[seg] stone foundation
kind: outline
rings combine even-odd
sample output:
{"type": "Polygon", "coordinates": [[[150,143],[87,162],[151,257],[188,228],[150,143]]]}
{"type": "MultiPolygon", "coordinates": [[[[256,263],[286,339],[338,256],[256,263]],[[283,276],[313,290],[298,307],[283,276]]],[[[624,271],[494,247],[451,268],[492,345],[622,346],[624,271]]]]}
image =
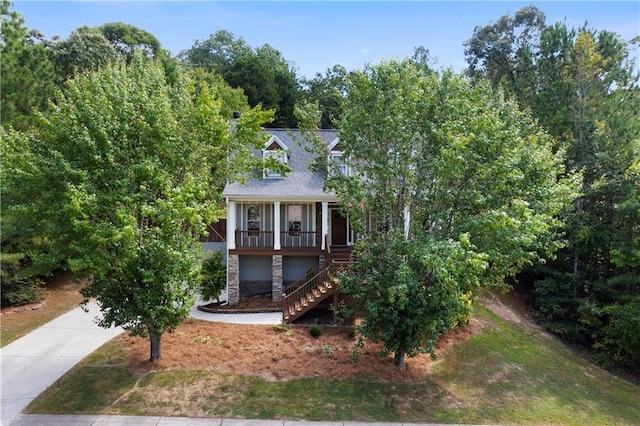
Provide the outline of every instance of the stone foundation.
{"type": "Polygon", "coordinates": [[[240,299],[240,292],[239,269],[239,255],[229,255],[228,262],[228,303],[231,305],[237,304],[240,299]]]}
{"type": "Polygon", "coordinates": [[[282,300],[283,288],[283,274],[282,259],[282,255],[272,255],[272,287],[271,292],[273,301],[278,301],[282,300]]]}

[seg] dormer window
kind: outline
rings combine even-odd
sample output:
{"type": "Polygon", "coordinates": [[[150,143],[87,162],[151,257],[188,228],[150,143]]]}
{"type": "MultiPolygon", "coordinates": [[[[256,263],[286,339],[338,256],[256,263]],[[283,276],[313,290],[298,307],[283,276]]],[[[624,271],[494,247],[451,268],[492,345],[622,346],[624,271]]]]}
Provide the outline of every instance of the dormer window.
{"type": "Polygon", "coordinates": [[[329,167],[329,176],[336,176],[336,173],[342,176],[351,176],[351,167],[347,163],[346,159],[344,155],[338,139],[335,139],[330,145],[330,149],[329,158],[330,162],[329,167]]]}
{"type": "Polygon", "coordinates": [[[332,152],[330,155],[332,160],[334,164],[334,168],[331,172],[335,173],[336,169],[340,176],[350,176],[351,172],[351,169],[346,162],[345,158],[343,156],[342,152],[332,152]]]}
{"type": "MultiPolygon", "coordinates": [[[[263,151],[263,159],[266,160],[271,159],[277,161],[278,163],[286,165],[288,161],[287,148],[278,138],[274,136],[268,140],[263,151]]],[[[273,170],[265,166],[263,170],[263,178],[283,178],[283,175],[277,170],[273,170]]]]}

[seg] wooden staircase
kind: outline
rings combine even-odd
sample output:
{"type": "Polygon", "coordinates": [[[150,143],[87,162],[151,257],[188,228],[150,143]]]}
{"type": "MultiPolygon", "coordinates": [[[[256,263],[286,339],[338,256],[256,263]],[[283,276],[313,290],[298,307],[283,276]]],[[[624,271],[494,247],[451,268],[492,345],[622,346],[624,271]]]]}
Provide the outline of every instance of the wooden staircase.
{"type": "Polygon", "coordinates": [[[331,271],[335,269],[332,264],[325,263],[319,272],[289,293],[284,295],[283,300],[283,322],[288,323],[292,322],[316,306],[328,297],[335,294],[337,288],[336,283],[332,281],[330,275],[331,271]]]}
{"type": "Polygon", "coordinates": [[[337,300],[338,291],[337,284],[333,278],[338,271],[345,268],[348,264],[351,254],[351,247],[332,251],[328,249],[325,263],[320,265],[312,271],[312,276],[299,281],[290,286],[283,296],[283,323],[290,323],[294,321],[329,297],[334,295],[334,304],[337,300]]]}

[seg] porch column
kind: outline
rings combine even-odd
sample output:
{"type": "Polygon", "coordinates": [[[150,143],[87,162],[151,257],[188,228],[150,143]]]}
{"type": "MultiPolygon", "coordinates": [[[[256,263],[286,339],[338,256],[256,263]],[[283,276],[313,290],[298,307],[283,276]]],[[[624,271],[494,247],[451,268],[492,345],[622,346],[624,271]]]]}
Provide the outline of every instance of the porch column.
{"type": "Polygon", "coordinates": [[[282,300],[283,288],[283,276],[282,255],[272,255],[272,301],[278,301],[282,300]]]}
{"type": "Polygon", "coordinates": [[[228,286],[228,303],[231,305],[237,304],[240,299],[240,295],[239,268],[239,255],[228,255],[228,270],[227,274],[228,286]]]}
{"type": "Polygon", "coordinates": [[[328,202],[322,202],[322,228],[321,249],[324,250],[326,249],[325,244],[326,239],[326,235],[328,235],[328,222],[329,218],[328,207],[328,202]]]}
{"type": "Polygon", "coordinates": [[[236,224],[236,201],[228,201],[227,204],[227,248],[230,250],[236,248],[235,236],[236,224]]]}
{"type": "Polygon", "coordinates": [[[281,250],[280,231],[280,201],[274,201],[274,250],[281,250]]]}

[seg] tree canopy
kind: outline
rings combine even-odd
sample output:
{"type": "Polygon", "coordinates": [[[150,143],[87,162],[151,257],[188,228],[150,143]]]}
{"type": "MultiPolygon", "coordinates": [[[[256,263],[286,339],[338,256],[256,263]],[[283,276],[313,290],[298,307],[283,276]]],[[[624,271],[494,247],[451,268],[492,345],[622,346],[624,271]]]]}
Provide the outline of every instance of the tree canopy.
{"type": "Polygon", "coordinates": [[[1,50],[0,73],[0,120],[3,125],[10,125],[17,129],[25,130],[36,124],[35,111],[41,111],[45,109],[48,101],[53,96],[54,88],[54,70],[43,41],[43,36],[36,30],[29,30],[24,24],[24,19],[15,11],[10,11],[11,3],[5,0],[0,3],[1,26],[0,31],[0,46],[1,50]]]}
{"type": "Polygon", "coordinates": [[[346,88],[349,74],[343,65],[334,65],[333,67],[326,70],[324,75],[317,73],[313,79],[306,81],[306,88],[305,101],[318,103],[320,109],[322,114],[320,123],[320,127],[326,129],[335,128],[338,120],[342,117],[342,103],[346,92],[346,88]]]}
{"type": "MultiPolygon", "coordinates": [[[[383,342],[386,350],[395,353],[396,363],[401,364],[405,353],[432,352],[438,335],[464,319],[468,313],[473,289],[479,286],[505,286],[504,279],[557,247],[558,213],[575,194],[575,180],[564,177],[563,157],[552,152],[553,139],[538,128],[529,115],[520,111],[517,105],[482,83],[473,85],[464,78],[445,71],[441,76],[410,59],[400,62],[384,62],[353,75],[348,86],[343,119],[339,123],[340,146],[354,174],[344,177],[334,169],[326,186],[337,194],[359,236],[355,251],[355,264],[339,281],[341,290],[352,296],[365,315],[361,330],[367,338],[383,342]]],[[[336,166],[328,162],[329,171],[336,166]]]]}
{"type": "Polygon", "coordinates": [[[294,106],[300,95],[299,83],[293,65],[285,59],[278,50],[267,44],[255,49],[251,48],[242,38],[236,38],[231,32],[220,30],[205,40],[197,40],[192,47],[182,54],[187,64],[194,67],[201,67],[210,72],[218,73],[234,88],[242,88],[248,99],[249,105],[253,107],[260,105],[266,109],[274,109],[275,117],[272,127],[295,127],[294,106]]]}
{"type": "Polygon", "coordinates": [[[48,43],[49,45],[50,57],[54,65],[58,81],[61,83],[74,76],[76,73],[96,70],[114,61],[118,58],[118,53],[110,41],[105,38],[98,30],[83,26],[75,30],[64,40],[56,40],[48,43]]]}
{"type": "Polygon", "coordinates": [[[258,109],[247,110],[234,126],[221,114],[221,101],[215,98],[216,87],[196,86],[188,74],[180,72],[172,85],[168,85],[163,66],[137,55],[128,66],[119,62],[69,80],[65,91],[58,94],[49,116],[43,118],[42,130],[25,137],[14,132],[2,135],[11,152],[26,152],[25,160],[15,159],[12,182],[3,182],[10,217],[20,211],[31,217],[39,235],[53,242],[73,270],[90,274],[89,284],[81,290],[85,298],[96,298],[103,314],[100,326],[123,326],[135,335],[151,336],[150,360],[161,358],[160,337],[167,330],[172,330],[188,315],[200,283],[197,264],[199,235],[220,215],[221,182],[242,179],[253,166],[252,148],[265,142],[257,135],[261,125],[270,115],[258,109]],[[18,192],[17,181],[23,182],[18,192]]]}
{"type": "Polygon", "coordinates": [[[569,28],[566,23],[544,24],[544,14],[533,6],[517,11],[514,17],[504,16],[497,23],[477,28],[468,43],[466,53],[472,75],[490,80],[494,87],[500,87],[516,99],[523,109],[529,109],[542,126],[555,137],[555,146],[567,151],[566,164],[568,170],[582,172],[582,194],[563,214],[567,244],[557,257],[528,271],[524,281],[532,281],[533,297],[539,319],[553,331],[572,341],[595,347],[610,362],[625,364],[637,370],[640,365],[638,340],[630,339],[623,330],[638,327],[630,318],[640,318],[640,267],[633,241],[640,241],[640,211],[637,200],[640,184],[635,168],[640,158],[640,98],[639,75],[629,51],[634,47],[611,31],[590,29],[586,24],[579,28],[569,28]]]}
{"type": "Polygon", "coordinates": [[[136,50],[151,58],[157,59],[164,54],[159,41],[154,35],[142,29],[127,23],[119,22],[111,22],[100,25],[94,29],[101,33],[112,45],[124,59],[128,61],[132,60],[136,50]]]}

